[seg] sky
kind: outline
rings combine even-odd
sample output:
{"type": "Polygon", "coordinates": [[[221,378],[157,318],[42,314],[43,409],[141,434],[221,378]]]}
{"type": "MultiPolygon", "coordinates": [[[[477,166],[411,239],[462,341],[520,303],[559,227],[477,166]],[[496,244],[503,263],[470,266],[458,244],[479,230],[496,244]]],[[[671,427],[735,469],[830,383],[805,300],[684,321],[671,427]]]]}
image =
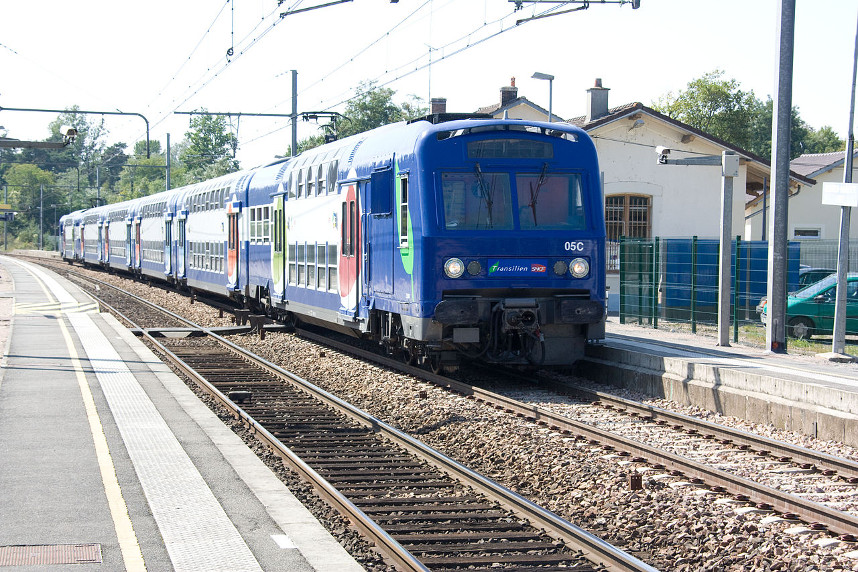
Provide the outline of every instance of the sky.
{"type": "MultiPolygon", "coordinates": [[[[587,9],[521,22],[552,9],[559,11],[582,6],[522,1],[520,10],[510,0],[354,0],[323,7],[327,0],[231,0],[150,0],[142,4],[110,0],[0,2],[0,108],[63,109],[76,105],[82,110],[136,112],[149,119],[150,139],[178,143],[188,130],[190,116],[174,113],[206,109],[213,112],[291,113],[291,70],[298,70],[298,111],[341,111],[363,81],[395,90],[394,101],[446,97],[448,112],[471,112],[499,101],[499,90],[514,78],[520,95],[547,109],[549,105],[549,82],[531,78],[535,71],[554,75],[552,105],[554,114],[566,119],[586,113],[586,91],[598,77],[608,89],[610,107],[638,101],[650,106],[664,95],[685,89],[689,81],[717,69],[763,100],[774,93],[777,58],[777,14],[781,0],[641,0],[641,8],[592,0],[587,9]]],[[[803,119],[815,129],[828,125],[845,139],[848,122],[858,14],[857,0],[796,0],[793,102],[803,119]]],[[[288,118],[246,117],[231,121],[239,140],[238,158],[243,167],[254,167],[286,152],[292,138],[288,118]]],[[[49,136],[48,125],[57,114],[13,111],[0,109],[0,136],[39,141],[49,136]]],[[[145,141],[145,122],[137,116],[106,115],[107,143],[145,141]]],[[[298,139],[319,133],[316,123],[299,121],[298,139]]]]}

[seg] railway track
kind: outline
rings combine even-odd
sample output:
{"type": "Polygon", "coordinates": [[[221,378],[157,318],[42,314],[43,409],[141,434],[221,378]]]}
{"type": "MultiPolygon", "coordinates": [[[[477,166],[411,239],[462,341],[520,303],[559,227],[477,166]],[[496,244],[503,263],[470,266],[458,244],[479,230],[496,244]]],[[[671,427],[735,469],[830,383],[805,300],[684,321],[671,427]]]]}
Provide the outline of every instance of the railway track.
{"type": "MultiPolygon", "coordinates": [[[[644,456],[633,439],[612,441],[611,430],[603,439],[597,436],[599,432],[589,433],[593,428],[586,428],[580,432],[561,415],[535,404],[540,398],[526,404],[514,398],[515,392],[502,396],[474,385],[430,374],[378,355],[358,352],[353,344],[341,344],[306,330],[299,330],[301,336],[392,367],[546,427],[581,440],[585,448],[592,448],[604,457],[614,457],[618,463],[650,475],[661,472],[696,488],[708,490],[710,498],[722,500],[742,510],[774,514],[789,518],[800,516],[811,529],[826,529],[841,536],[847,543],[854,541],[854,519],[839,511],[800,501],[797,511],[795,497],[780,491],[771,491],[751,481],[751,486],[743,479],[711,467],[711,463],[696,463],[705,467],[701,473],[696,473],[695,464],[679,455],[666,455],[667,463],[659,461],[661,453],[656,451],[650,456],[644,456]],[[785,505],[770,501],[779,498],[784,499],[785,505]]],[[[682,424],[685,420],[673,413],[612,396],[579,389],[582,398],[592,402],[599,400],[608,412],[626,417],[639,424],[642,434],[665,428],[678,432],[679,439],[722,449],[736,448],[740,455],[753,455],[773,465],[774,471],[813,478],[828,476],[835,478],[845,487],[852,487],[853,467],[842,459],[740,432],[714,433],[725,430],[722,426],[711,424],[689,417],[687,426],[682,424]]],[[[556,394],[573,393],[566,380],[543,380],[539,382],[556,394]]],[[[616,419],[607,423],[616,428],[616,419]]],[[[844,496],[855,496],[850,492],[844,492],[844,496]]],[[[685,449],[705,448],[694,446],[685,449]]]]}
{"type": "Polygon", "coordinates": [[[146,332],[157,328],[152,305],[137,296],[124,296],[108,284],[86,277],[85,282],[100,302],[142,333],[171,362],[230,411],[344,515],[398,568],[406,570],[569,570],[655,570],[651,566],[605,542],[354,407],[173,313],[160,320],[166,329],[192,328],[202,337],[156,338],[146,332]],[[135,306],[147,307],[141,314],[147,325],[137,324],[135,306]]]}
{"type": "MultiPolygon", "coordinates": [[[[752,508],[778,512],[789,519],[801,519],[816,527],[826,528],[848,540],[858,536],[858,516],[844,512],[716,467],[709,461],[699,461],[646,444],[645,437],[632,439],[621,434],[609,423],[601,422],[609,428],[588,424],[532,403],[451,378],[437,375],[367,352],[357,350],[348,344],[333,341],[312,331],[298,330],[299,334],[320,343],[332,344],[343,352],[359,353],[363,357],[400,370],[430,382],[557,431],[600,445],[608,455],[613,452],[640,465],[647,463],[654,469],[671,471],[672,476],[686,476],[693,485],[706,486],[718,493],[731,493],[734,499],[752,508]]],[[[651,421],[653,427],[669,427],[685,443],[691,438],[724,446],[736,446],[736,450],[794,466],[797,471],[811,472],[815,475],[839,478],[853,490],[852,496],[858,496],[857,464],[851,461],[753,435],[726,427],[615,397],[603,392],[594,392],[562,382],[553,381],[554,387],[561,392],[576,391],[621,414],[637,425],[651,421]]],[[[534,383],[525,377],[516,375],[518,382],[534,383]]]]}

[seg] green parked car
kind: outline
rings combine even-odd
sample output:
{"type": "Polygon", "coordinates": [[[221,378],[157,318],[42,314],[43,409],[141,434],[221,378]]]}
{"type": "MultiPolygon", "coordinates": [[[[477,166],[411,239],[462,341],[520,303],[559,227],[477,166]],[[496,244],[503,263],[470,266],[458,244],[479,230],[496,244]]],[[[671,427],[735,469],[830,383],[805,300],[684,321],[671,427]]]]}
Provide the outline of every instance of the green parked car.
{"type": "MultiPolygon", "coordinates": [[[[836,275],[831,275],[809,286],[788,295],[786,312],[787,316],[787,335],[799,339],[808,339],[815,334],[831,335],[833,330],[836,283],[836,275]]],[[[846,316],[846,334],[858,334],[858,273],[849,273],[847,279],[846,316]]],[[[767,323],[767,303],[764,301],[760,319],[763,323],[767,323]]]]}

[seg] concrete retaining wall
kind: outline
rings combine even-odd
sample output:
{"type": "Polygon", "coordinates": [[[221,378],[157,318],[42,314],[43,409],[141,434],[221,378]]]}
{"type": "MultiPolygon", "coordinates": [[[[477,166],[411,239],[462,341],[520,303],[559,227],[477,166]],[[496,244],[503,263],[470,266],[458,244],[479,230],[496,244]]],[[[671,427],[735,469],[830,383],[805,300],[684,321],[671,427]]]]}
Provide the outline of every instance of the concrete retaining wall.
{"type": "Polygon", "coordinates": [[[836,387],[775,377],[763,370],[759,373],[733,367],[723,367],[682,358],[660,356],[605,346],[588,346],[586,359],[577,362],[576,373],[597,382],[630,389],[656,397],[672,400],[684,405],[694,405],[725,415],[732,416],[858,447],[858,392],[846,387],[836,387]]]}

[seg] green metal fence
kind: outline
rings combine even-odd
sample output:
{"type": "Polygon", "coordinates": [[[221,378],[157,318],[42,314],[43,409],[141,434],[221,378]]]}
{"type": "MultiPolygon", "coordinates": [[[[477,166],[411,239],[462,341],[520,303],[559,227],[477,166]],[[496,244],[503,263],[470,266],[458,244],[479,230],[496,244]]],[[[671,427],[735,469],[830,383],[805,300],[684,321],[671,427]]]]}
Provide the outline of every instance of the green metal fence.
{"type": "MultiPolygon", "coordinates": [[[[659,328],[659,321],[687,324],[694,333],[700,325],[717,325],[718,273],[719,248],[718,239],[680,238],[631,239],[620,237],[617,256],[620,281],[619,319],[621,323],[634,323],[659,328]]],[[[767,293],[768,243],[761,241],[743,241],[737,236],[731,243],[731,311],[734,342],[738,337],[738,327],[743,324],[761,324],[758,310],[761,300],[767,293]]],[[[791,241],[787,250],[787,288],[790,292],[799,289],[810,268],[836,271],[837,241],[791,241]]],[[[858,270],[858,243],[850,249],[850,267],[858,270]]]]}

